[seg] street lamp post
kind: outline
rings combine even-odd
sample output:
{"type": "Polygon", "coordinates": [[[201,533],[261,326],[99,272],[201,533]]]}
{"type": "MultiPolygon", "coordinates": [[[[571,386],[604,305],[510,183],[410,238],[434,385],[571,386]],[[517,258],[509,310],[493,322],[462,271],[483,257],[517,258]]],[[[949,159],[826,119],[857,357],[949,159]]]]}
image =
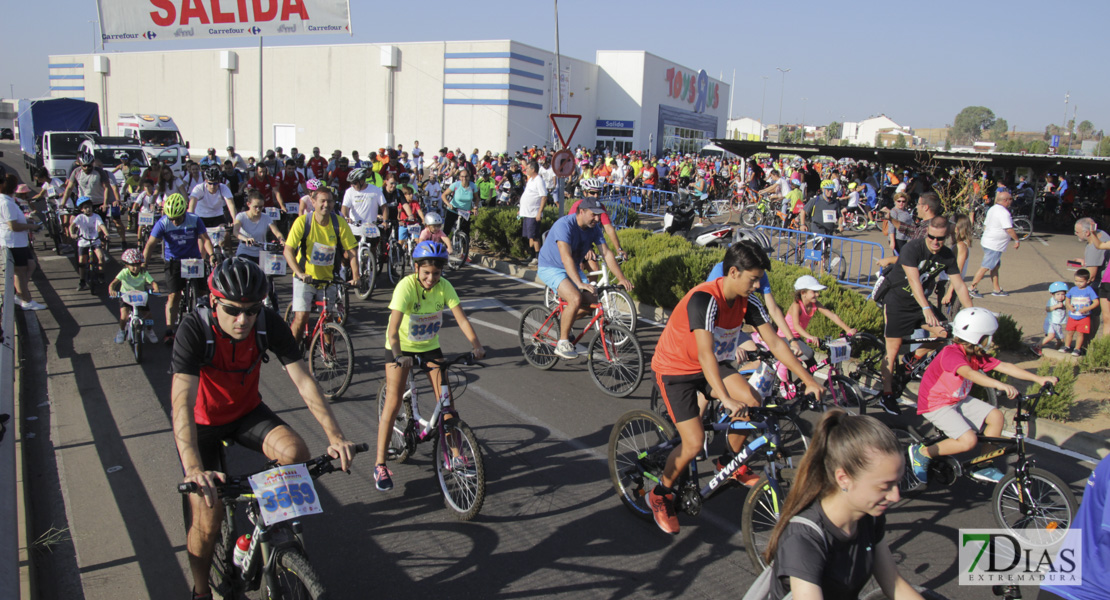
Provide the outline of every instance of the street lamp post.
{"type": "Polygon", "coordinates": [[[805,131],[806,109],[806,105],[809,98],[803,97],[801,99],[803,103],[803,114],[802,118],[801,127],[802,143],[805,143],[805,131]]]}
{"type": "Polygon", "coordinates": [[[785,81],[785,74],[789,72],[792,69],[784,69],[777,67],[776,68],[782,75],[782,81],[780,89],[780,107],[778,121],[778,141],[782,141],[783,136],[782,131],[782,112],[785,81]]]}
{"type": "MultiPolygon", "coordinates": [[[[1059,136],[1062,140],[1064,130],[1067,126],[1067,110],[1070,97],[1070,91],[1065,93],[1064,111],[1063,120],[1060,127],[1059,133],[1061,134],[1059,136]]],[[[1059,143],[1057,146],[1057,153],[1059,150],[1059,143]]]]}
{"type": "Polygon", "coordinates": [[[761,106],[761,112],[759,125],[761,130],[760,133],[760,141],[763,141],[765,128],[764,115],[765,108],[766,90],[767,80],[770,78],[767,76],[760,76],[763,81],[763,100],[761,106]]]}

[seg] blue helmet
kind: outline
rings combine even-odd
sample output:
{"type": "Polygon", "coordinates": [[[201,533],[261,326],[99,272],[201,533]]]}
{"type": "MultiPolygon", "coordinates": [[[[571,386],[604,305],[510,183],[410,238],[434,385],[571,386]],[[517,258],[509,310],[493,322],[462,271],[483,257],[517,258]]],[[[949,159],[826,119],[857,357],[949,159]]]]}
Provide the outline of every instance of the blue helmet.
{"type": "Polygon", "coordinates": [[[92,201],[91,197],[87,196],[81,196],[76,199],[75,206],[80,209],[84,204],[93,202],[92,201]]]}
{"type": "Polygon", "coordinates": [[[1058,281],[1051,284],[1049,288],[1050,293],[1065,292],[1069,289],[1065,282],[1058,281]]]}
{"type": "Polygon", "coordinates": [[[412,259],[415,262],[423,260],[448,261],[448,254],[446,246],[443,243],[429,240],[419,243],[414,250],[412,259]]]}

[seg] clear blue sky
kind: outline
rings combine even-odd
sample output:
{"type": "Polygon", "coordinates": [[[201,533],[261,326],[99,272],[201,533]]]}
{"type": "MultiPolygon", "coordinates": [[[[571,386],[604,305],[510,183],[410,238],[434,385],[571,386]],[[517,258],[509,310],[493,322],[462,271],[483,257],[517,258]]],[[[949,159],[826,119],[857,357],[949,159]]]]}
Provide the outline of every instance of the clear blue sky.
{"type": "MultiPolygon", "coordinates": [[[[1025,1],[941,0],[928,3],[891,1],[822,2],[668,1],[563,0],[559,5],[562,53],[590,61],[597,49],[644,50],[729,81],[737,71],[733,115],[759,117],[767,75],[765,121],[777,121],[782,78],[776,67],[789,68],[782,97],[784,121],[816,123],[857,120],[882,113],[910,127],[940,127],[951,123],[959,110],[968,105],[985,105],[1020,130],[1040,130],[1063,119],[1065,91],[1072,93],[1067,119],[1078,106],[1078,120],[1091,120],[1097,129],[1110,130],[1110,81],[1105,72],[1110,53],[1103,38],[1110,19],[1110,2],[1090,0],[1061,2],[1025,1]]],[[[555,30],[551,0],[486,1],[406,0],[389,2],[350,0],[355,36],[327,35],[266,38],[273,45],[364,43],[508,38],[553,51],[555,30]]],[[[96,11],[94,0],[47,0],[43,2],[9,2],[4,10],[5,31],[0,43],[6,61],[0,73],[0,96],[8,97],[11,83],[18,98],[48,95],[47,55],[91,52],[96,11]]],[[[107,52],[255,45],[252,38],[226,40],[108,43],[107,52]]]]}

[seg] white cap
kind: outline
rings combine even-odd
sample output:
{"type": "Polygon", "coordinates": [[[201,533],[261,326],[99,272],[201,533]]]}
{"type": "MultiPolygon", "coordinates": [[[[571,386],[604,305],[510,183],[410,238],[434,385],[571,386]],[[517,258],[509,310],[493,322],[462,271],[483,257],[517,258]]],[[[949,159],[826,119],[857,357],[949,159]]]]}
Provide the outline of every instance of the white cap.
{"type": "Polygon", "coordinates": [[[827,286],[821,285],[815,277],[811,275],[804,275],[796,280],[794,284],[794,290],[808,290],[819,291],[827,289],[827,286]]]}

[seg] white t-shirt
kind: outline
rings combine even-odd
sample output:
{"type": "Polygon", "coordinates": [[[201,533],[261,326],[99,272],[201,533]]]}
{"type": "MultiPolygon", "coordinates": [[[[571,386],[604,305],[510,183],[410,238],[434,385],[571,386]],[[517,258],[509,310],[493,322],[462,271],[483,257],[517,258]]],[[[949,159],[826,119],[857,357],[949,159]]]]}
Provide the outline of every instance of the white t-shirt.
{"type": "Polygon", "coordinates": [[[1014,228],[1011,215],[1008,209],[996,203],[987,212],[984,223],[984,228],[981,240],[982,248],[1000,252],[1005,251],[1011,239],[1005,230],[1014,228]]]}
{"type": "Polygon", "coordinates": [[[10,222],[27,223],[26,216],[14,198],[5,194],[0,194],[0,246],[11,248],[29,247],[28,231],[13,231],[10,226],[10,222]]]}
{"type": "Polygon", "coordinates": [[[859,208],[859,192],[854,191],[849,194],[848,201],[848,208],[859,208]]]}
{"type": "Polygon", "coordinates": [[[555,185],[555,180],[556,176],[553,169],[541,166],[539,173],[542,178],[543,178],[545,186],[549,190],[553,190],[555,185]]]}
{"type": "Polygon", "coordinates": [[[159,204],[155,200],[155,194],[149,194],[144,190],[138,194],[132,202],[133,210],[140,211],[150,211],[159,204]]]}
{"type": "Polygon", "coordinates": [[[368,183],[362,191],[355,190],[353,186],[348,188],[344,194],[343,205],[349,209],[348,222],[354,224],[361,222],[365,224],[371,224],[378,220],[381,208],[385,201],[382,189],[368,183]]]}
{"type": "Polygon", "coordinates": [[[200,183],[193,187],[190,193],[190,198],[197,200],[196,206],[194,212],[198,217],[205,218],[210,218],[223,216],[226,205],[226,200],[230,200],[232,197],[230,190],[226,184],[220,183],[215,193],[208,192],[207,183],[200,183]]]}
{"type": "Polygon", "coordinates": [[[789,178],[784,176],[779,178],[778,182],[780,189],[780,193],[784,198],[789,193],[791,188],[789,182],[789,178]]]}
{"type": "Polygon", "coordinates": [[[538,175],[528,180],[519,202],[519,206],[518,215],[523,218],[539,218],[539,213],[541,204],[548,192],[541,176],[538,175]]]}
{"type": "MultiPolygon", "coordinates": [[[[261,213],[258,222],[252,221],[246,212],[241,212],[236,215],[235,220],[240,226],[240,232],[260,243],[265,243],[267,231],[273,221],[266,213],[261,213]]],[[[245,243],[239,243],[236,254],[237,256],[244,255],[258,257],[260,253],[260,248],[256,246],[252,246],[245,243]]]]}
{"type": "Polygon", "coordinates": [[[92,246],[98,235],[99,228],[103,226],[103,221],[99,214],[86,215],[82,213],[73,218],[72,224],[77,228],[79,234],[78,247],[83,248],[92,246]]]}
{"type": "Polygon", "coordinates": [[[71,198],[68,202],[63,202],[61,196],[64,191],[66,186],[66,182],[58,178],[52,178],[43,184],[42,188],[47,190],[46,195],[47,199],[54,202],[55,206],[62,208],[66,206],[73,207],[73,202],[71,198]]]}

